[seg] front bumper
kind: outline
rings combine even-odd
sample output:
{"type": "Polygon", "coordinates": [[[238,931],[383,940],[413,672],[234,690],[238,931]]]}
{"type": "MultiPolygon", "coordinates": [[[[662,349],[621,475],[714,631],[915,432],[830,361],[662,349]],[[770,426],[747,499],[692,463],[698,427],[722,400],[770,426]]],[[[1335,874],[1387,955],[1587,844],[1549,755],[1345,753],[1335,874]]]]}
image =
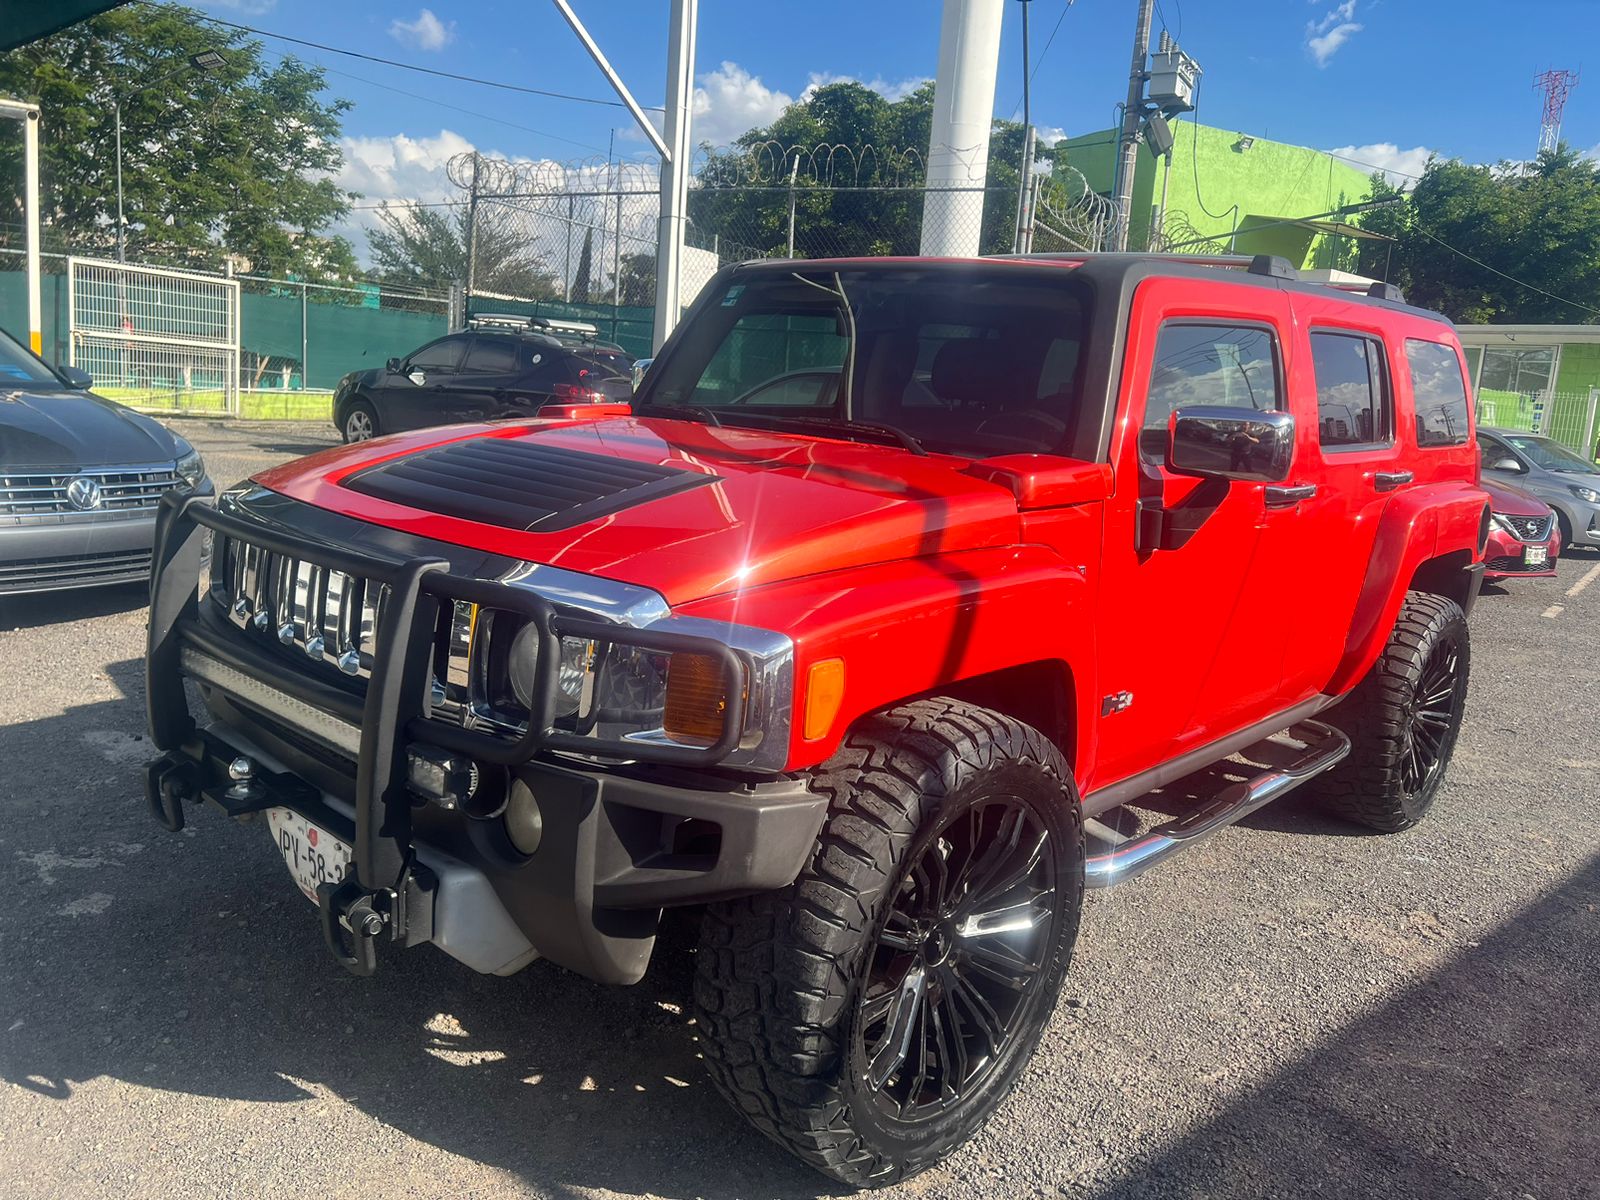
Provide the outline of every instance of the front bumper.
{"type": "MultiPolygon", "coordinates": [[[[152,738],[164,754],[149,770],[146,795],[157,819],[170,828],[182,827],[186,802],[207,801],[237,818],[277,806],[291,808],[353,846],[353,867],[343,884],[320,892],[324,935],[336,957],[360,974],[372,970],[377,944],[433,943],[477,970],[507,974],[538,955],[603,982],[634,983],[647,966],[661,909],[779,887],[791,882],[813,849],[827,802],[790,776],[763,780],[709,769],[713,755],[679,755],[678,765],[601,764],[561,758],[574,749],[540,719],[516,742],[426,719],[423,692],[438,603],[454,598],[523,609],[549,636],[574,626],[535,594],[449,573],[438,560],[390,561],[356,555],[279,531],[268,533],[208,507],[175,500],[162,506],[153,572],[146,701],[152,738]],[[197,601],[201,543],[207,527],[340,571],[381,579],[394,590],[383,611],[364,701],[284,669],[205,615],[197,601]],[[525,830],[530,809],[540,833],[529,854],[516,849],[499,811],[476,816],[424,802],[410,784],[418,756],[452,754],[508,773],[507,804],[519,805],[525,830]],[[185,679],[198,683],[216,723],[201,731],[189,710],[185,679]],[[229,781],[227,764],[242,755],[258,766],[248,785],[229,781]]],[[[701,639],[638,631],[628,637],[685,640],[702,653],[701,639]]]]}
{"type": "Polygon", "coordinates": [[[1550,537],[1543,542],[1527,543],[1492,526],[1484,556],[1485,568],[1484,579],[1494,581],[1517,577],[1550,577],[1556,575],[1556,560],[1562,543],[1559,534],[1553,531],[1550,537]],[[1525,553],[1529,544],[1545,547],[1547,556],[1545,565],[1532,567],[1526,566],[1525,553]]]}

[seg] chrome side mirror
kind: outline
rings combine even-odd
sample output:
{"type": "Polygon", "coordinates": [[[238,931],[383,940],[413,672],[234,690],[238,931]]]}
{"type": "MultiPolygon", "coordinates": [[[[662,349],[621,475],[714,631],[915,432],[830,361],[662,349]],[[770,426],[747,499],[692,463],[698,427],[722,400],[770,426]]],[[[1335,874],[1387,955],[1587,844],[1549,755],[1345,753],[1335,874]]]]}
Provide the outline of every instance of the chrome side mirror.
{"type": "Polygon", "coordinates": [[[1256,411],[1222,406],[1193,406],[1176,409],[1170,417],[1167,468],[1176,474],[1268,483],[1282,482],[1289,477],[1294,449],[1294,417],[1283,411],[1256,411]]]}
{"type": "Polygon", "coordinates": [[[1514,473],[1524,473],[1525,469],[1518,460],[1507,456],[1486,464],[1486,469],[1514,473]]]}

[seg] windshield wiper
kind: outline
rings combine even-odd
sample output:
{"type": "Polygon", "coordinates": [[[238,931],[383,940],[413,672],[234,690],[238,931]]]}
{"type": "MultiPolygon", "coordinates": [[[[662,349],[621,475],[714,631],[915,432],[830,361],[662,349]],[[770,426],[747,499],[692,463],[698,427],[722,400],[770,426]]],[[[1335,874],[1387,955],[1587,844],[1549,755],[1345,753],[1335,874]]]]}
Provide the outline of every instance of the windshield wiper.
{"type": "Polygon", "coordinates": [[[874,435],[881,439],[885,439],[918,456],[928,456],[929,452],[918,439],[903,430],[888,424],[821,415],[807,416],[742,411],[727,414],[735,424],[748,423],[798,427],[803,430],[840,431],[862,435],[874,435]]]}
{"type": "Polygon", "coordinates": [[[663,404],[649,406],[639,410],[639,415],[663,417],[674,419],[696,420],[720,428],[724,423],[713,408],[699,405],[663,404]]]}

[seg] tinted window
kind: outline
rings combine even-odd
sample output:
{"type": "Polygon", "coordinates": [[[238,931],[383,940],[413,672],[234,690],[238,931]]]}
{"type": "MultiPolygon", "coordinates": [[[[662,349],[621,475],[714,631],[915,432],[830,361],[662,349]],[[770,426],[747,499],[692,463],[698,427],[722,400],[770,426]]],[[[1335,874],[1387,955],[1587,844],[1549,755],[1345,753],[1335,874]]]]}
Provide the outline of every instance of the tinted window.
{"type": "Polygon", "coordinates": [[[1061,449],[1079,429],[1079,344],[1086,324],[1078,287],[1061,272],[1037,273],[981,266],[962,271],[905,267],[877,267],[839,272],[783,271],[735,282],[688,329],[678,352],[652,368],[640,396],[646,406],[714,406],[724,421],[842,417],[847,400],[852,419],[894,426],[937,450],[972,456],[1061,449]]]}
{"type": "Polygon", "coordinates": [[[1457,354],[1451,346],[1408,339],[1406,350],[1414,394],[1417,440],[1420,446],[1464,445],[1470,433],[1466,389],[1457,354]]]}
{"type": "Polygon", "coordinates": [[[516,370],[518,354],[518,343],[512,338],[478,335],[468,352],[463,370],[470,373],[507,374],[516,370]]]}
{"type": "Polygon", "coordinates": [[[1253,327],[1187,324],[1169,324],[1162,327],[1156,346],[1141,438],[1141,451],[1149,462],[1164,462],[1170,414],[1177,408],[1206,405],[1264,411],[1279,409],[1275,337],[1269,330],[1253,327]]]}
{"type": "Polygon", "coordinates": [[[413,353],[407,364],[409,370],[436,371],[453,371],[459,364],[467,338],[463,336],[444,338],[413,353]]]}
{"type": "Polygon", "coordinates": [[[1312,333],[1310,339],[1318,399],[1318,424],[1320,444],[1325,447],[1356,446],[1387,442],[1390,436],[1389,403],[1381,346],[1370,339],[1343,334],[1312,333]]]}

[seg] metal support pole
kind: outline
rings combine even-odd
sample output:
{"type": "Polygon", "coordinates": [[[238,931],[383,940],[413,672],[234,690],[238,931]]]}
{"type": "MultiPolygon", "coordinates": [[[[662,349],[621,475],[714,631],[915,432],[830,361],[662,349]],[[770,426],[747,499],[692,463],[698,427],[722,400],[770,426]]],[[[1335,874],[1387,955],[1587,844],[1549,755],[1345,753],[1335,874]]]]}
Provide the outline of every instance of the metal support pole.
{"type": "Polygon", "coordinates": [[[114,99],[115,138],[117,214],[116,245],[118,263],[125,263],[125,227],[123,181],[122,140],[122,111],[120,99],[114,99]]]}
{"type": "Polygon", "coordinates": [[[575,199],[569,195],[568,200],[566,221],[565,254],[563,272],[563,299],[570,303],[574,280],[572,276],[573,267],[572,258],[573,222],[575,214],[575,199]]]}
{"type": "Polygon", "coordinates": [[[40,256],[39,131],[40,110],[32,105],[24,115],[26,223],[26,271],[27,275],[29,344],[34,353],[43,355],[40,256]]]}
{"type": "Polygon", "coordinates": [[[471,299],[476,281],[478,186],[480,160],[474,150],[472,178],[469,190],[468,223],[466,244],[467,258],[461,317],[463,329],[471,313],[471,299]]]}
{"type": "Polygon", "coordinates": [[[661,168],[660,209],[658,232],[656,298],[652,346],[657,353],[679,320],[682,301],[681,288],[682,253],[687,222],[687,204],[693,89],[693,69],[697,31],[698,0],[672,0],[669,33],[669,64],[665,127],[666,149],[661,168]]]}
{"type": "Polygon", "coordinates": [[[1031,58],[1029,36],[1030,0],[1021,0],[1022,14],[1023,123],[1025,128],[1024,148],[1019,170],[1018,201],[1013,246],[1013,252],[1021,252],[1024,248],[1024,213],[1028,197],[1033,155],[1032,149],[1033,129],[1031,122],[1031,58]]]}
{"type": "Polygon", "coordinates": [[[1583,453],[1592,461],[1600,461],[1600,445],[1597,445],[1597,416],[1600,412],[1600,387],[1591,387],[1589,391],[1585,427],[1585,438],[1583,453]]]}
{"type": "Polygon", "coordinates": [[[620,249],[622,237],[622,216],[623,198],[620,187],[620,178],[613,181],[615,218],[613,240],[613,306],[614,310],[620,307],[620,249]]]}
{"type": "Polygon", "coordinates": [[[307,305],[308,285],[302,281],[301,288],[302,293],[301,314],[302,333],[301,340],[301,392],[307,390],[309,386],[309,367],[307,354],[308,340],[308,316],[307,305]]]}
{"type": "Polygon", "coordinates": [[[1154,0],[1139,0],[1128,92],[1119,136],[1117,185],[1115,198],[1116,214],[1111,249],[1122,252],[1128,248],[1131,224],[1132,200],[1135,185],[1140,125],[1145,105],[1146,65],[1154,0]]]}
{"type": "Polygon", "coordinates": [[[1169,193],[1170,177],[1173,159],[1173,152],[1170,148],[1164,156],[1163,181],[1161,197],[1149,246],[1150,250],[1160,250],[1164,248],[1164,223],[1169,193]]]}
{"type": "Polygon", "coordinates": [[[1025,130],[1022,164],[1019,173],[1019,191],[1013,247],[1014,252],[1021,252],[1028,247],[1024,244],[1032,239],[1027,232],[1032,223],[1030,205],[1033,181],[1031,166],[1035,150],[1035,132],[1030,123],[1025,130]]]}
{"type": "Polygon", "coordinates": [[[795,256],[796,194],[797,175],[800,155],[796,152],[792,166],[789,184],[789,199],[787,245],[786,257],[792,260],[795,256]]]}

